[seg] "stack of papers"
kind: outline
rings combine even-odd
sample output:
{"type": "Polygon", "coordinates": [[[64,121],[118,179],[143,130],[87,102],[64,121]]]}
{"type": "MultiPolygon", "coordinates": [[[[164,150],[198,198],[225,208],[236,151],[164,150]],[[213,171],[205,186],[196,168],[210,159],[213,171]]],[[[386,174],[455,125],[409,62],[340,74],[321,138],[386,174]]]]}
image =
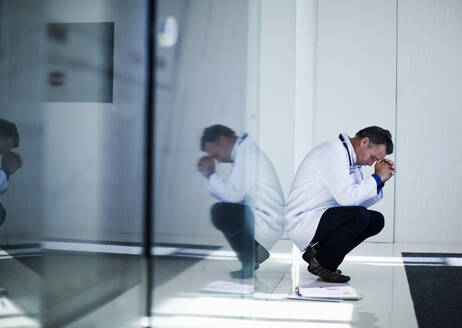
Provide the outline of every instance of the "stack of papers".
{"type": "Polygon", "coordinates": [[[353,300],[358,300],[362,298],[351,286],[299,286],[295,288],[295,293],[288,297],[291,298],[298,299],[321,300],[330,301],[353,300]]]}

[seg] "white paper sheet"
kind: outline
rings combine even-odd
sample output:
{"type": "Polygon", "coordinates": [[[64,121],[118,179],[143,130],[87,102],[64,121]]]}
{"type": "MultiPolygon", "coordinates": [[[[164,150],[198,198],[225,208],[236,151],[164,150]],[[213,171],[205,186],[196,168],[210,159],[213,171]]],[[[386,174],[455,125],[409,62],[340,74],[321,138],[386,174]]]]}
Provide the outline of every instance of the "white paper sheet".
{"type": "Polygon", "coordinates": [[[337,286],[299,286],[297,290],[297,294],[303,298],[321,299],[344,300],[358,300],[362,298],[351,286],[337,286]]]}

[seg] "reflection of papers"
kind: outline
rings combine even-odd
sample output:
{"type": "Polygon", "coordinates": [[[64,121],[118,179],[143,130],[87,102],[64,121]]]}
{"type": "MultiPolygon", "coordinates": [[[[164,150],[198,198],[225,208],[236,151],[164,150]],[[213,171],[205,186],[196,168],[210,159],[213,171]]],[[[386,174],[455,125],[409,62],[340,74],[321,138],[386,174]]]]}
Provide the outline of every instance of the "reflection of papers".
{"type": "Polygon", "coordinates": [[[215,281],[210,283],[206,286],[206,287],[202,289],[202,291],[207,292],[219,293],[242,294],[250,294],[254,292],[254,286],[252,285],[236,283],[237,282],[221,281],[215,281]]]}
{"type": "Polygon", "coordinates": [[[2,290],[3,294],[0,303],[0,327],[23,327],[36,328],[41,327],[37,321],[27,316],[27,314],[18,306],[8,298],[4,297],[6,292],[3,288],[2,290]]]}
{"type": "Polygon", "coordinates": [[[296,288],[296,293],[293,298],[302,298],[318,300],[358,300],[362,297],[350,286],[300,286],[296,288]]]}

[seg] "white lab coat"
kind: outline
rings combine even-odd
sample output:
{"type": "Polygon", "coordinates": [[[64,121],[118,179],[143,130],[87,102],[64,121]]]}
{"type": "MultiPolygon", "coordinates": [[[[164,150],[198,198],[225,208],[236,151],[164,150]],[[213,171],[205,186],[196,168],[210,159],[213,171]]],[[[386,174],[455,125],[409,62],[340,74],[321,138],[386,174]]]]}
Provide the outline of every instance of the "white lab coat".
{"type": "Polygon", "coordinates": [[[284,222],[283,214],[284,198],[281,186],[275,170],[270,160],[248,136],[245,134],[238,138],[232,151],[231,158],[233,162],[229,177],[225,178],[216,173],[212,174],[209,178],[209,189],[212,195],[223,202],[242,203],[248,205],[251,209],[254,215],[255,221],[255,238],[265,249],[269,250],[281,236],[284,230],[283,226],[284,222]]]}
{"type": "Polygon", "coordinates": [[[6,192],[7,191],[8,183],[7,177],[5,172],[4,171],[0,169],[0,195],[6,192]]]}
{"type": "MultiPolygon", "coordinates": [[[[321,217],[328,208],[342,206],[361,206],[370,207],[384,197],[382,190],[377,195],[377,183],[373,176],[363,177],[361,167],[354,165],[350,167],[348,154],[341,140],[337,137],[336,139],[322,143],[309,152],[298,169],[292,185],[288,200],[285,218],[285,222],[287,234],[299,249],[303,250],[307,247],[314,236],[321,217]]],[[[356,163],[356,157],[353,147],[346,134],[342,134],[347,144],[351,158],[352,163],[356,163]]]]}

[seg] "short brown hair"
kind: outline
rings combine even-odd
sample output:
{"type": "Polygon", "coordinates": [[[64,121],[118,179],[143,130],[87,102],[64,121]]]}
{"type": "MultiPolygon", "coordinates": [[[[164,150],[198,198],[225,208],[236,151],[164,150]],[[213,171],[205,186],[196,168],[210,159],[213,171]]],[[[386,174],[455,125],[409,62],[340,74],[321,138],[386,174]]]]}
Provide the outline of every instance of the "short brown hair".
{"type": "Polygon", "coordinates": [[[6,120],[2,119],[0,119],[0,137],[5,138],[11,138],[13,141],[13,147],[15,148],[19,146],[19,136],[17,128],[15,124],[6,120]]]}
{"type": "Polygon", "coordinates": [[[365,128],[361,130],[356,133],[356,137],[362,138],[367,137],[369,138],[370,142],[376,145],[382,145],[382,144],[386,146],[386,154],[392,154],[394,149],[392,138],[390,131],[377,126],[371,126],[365,128]]]}
{"type": "Polygon", "coordinates": [[[220,136],[231,137],[236,136],[235,132],[233,130],[226,126],[218,124],[205,128],[201,137],[200,143],[201,149],[203,152],[205,149],[205,143],[209,142],[213,142],[217,141],[220,136]]]}

